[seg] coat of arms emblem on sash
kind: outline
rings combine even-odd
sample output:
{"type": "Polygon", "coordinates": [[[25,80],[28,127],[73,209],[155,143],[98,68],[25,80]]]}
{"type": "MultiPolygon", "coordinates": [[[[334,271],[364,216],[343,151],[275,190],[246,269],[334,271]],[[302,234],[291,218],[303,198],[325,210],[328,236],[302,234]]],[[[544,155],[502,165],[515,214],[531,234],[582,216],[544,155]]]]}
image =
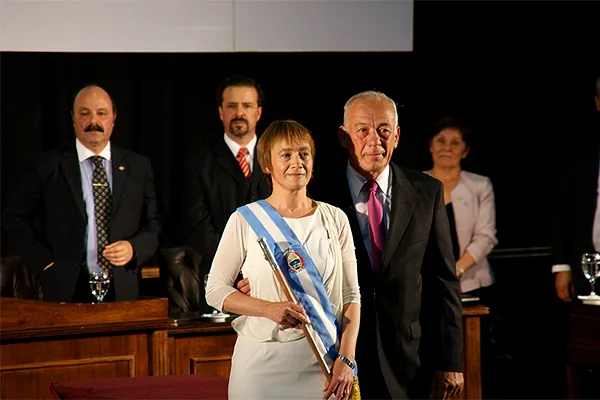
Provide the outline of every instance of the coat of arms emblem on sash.
{"type": "Polygon", "coordinates": [[[293,272],[298,272],[305,268],[304,263],[304,261],[300,255],[300,254],[292,250],[290,250],[284,255],[284,259],[286,264],[287,265],[289,270],[293,272]]]}

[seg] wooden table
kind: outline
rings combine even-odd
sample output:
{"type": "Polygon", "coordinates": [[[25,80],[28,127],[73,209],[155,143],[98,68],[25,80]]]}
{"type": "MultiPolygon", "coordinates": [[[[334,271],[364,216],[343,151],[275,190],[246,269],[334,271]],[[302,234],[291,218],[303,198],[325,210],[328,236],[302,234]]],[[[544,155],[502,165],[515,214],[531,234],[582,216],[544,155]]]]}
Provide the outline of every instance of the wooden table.
{"type": "Polygon", "coordinates": [[[163,375],[169,372],[167,344],[168,300],[159,298],[99,304],[71,304],[9,298],[0,298],[0,389],[4,399],[25,399],[52,398],[49,388],[50,381],[73,381],[154,375],[163,375]]]}
{"type": "Polygon", "coordinates": [[[217,323],[199,319],[188,321],[173,321],[168,330],[168,351],[170,362],[170,374],[196,374],[214,376],[229,377],[231,366],[231,359],[237,335],[231,326],[231,317],[225,323],[217,323]]]}
{"type": "Polygon", "coordinates": [[[228,378],[185,374],[183,375],[146,376],[128,378],[99,379],[73,382],[59,382],[55,381],[50,384],[50,389],[56,399],[71,399],[75,400],[88,399],[149,399],[158,400],[175,399],[180,400],[185,399],[228,400],[228,378]]]}

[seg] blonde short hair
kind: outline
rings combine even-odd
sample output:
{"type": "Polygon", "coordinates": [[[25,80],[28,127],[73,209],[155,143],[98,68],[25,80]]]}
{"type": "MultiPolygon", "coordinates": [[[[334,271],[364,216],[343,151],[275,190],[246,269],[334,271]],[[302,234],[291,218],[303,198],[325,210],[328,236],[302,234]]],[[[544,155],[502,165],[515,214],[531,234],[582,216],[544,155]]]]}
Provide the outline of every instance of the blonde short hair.
{"type": "Polygon", "coordinates": [[[272,169],[271,151],[274,145],[282,140],[292,143],[307,142],[311,152],[311,156],[314,160],[316,153],[314,141],[310,131],[301,124],[293,120],[278,120],[271,123],[266,129],[259,139],[257,145],[257,153],[258,161],[262,171],[270,181],[270,172],[267,171],[272,169]]]}

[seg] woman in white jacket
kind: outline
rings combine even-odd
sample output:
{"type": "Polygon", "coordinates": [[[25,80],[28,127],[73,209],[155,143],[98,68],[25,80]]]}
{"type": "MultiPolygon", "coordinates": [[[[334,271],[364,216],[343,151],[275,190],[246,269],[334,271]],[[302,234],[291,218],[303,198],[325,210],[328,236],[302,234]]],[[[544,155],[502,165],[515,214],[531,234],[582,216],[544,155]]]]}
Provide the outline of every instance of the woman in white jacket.
{"type": "Polygon", "coordinates": [[[442,182],[444,186],[444,198],[447,209],[455,254],[457,274],[460,278],[462,292],[484,297],[481,288],[489,287],[495,281],[493,272],[486,257],[497,243],[495,221],[495,210],[493,186],[488,177],[465,171],[461,168],[461,161],[469,154],[472,132],[470,127],[464,120],[454,117],[445,117],[438,121],[429,142],[429,148],[432,155],[433,168],[426,172],[442,182]]]}

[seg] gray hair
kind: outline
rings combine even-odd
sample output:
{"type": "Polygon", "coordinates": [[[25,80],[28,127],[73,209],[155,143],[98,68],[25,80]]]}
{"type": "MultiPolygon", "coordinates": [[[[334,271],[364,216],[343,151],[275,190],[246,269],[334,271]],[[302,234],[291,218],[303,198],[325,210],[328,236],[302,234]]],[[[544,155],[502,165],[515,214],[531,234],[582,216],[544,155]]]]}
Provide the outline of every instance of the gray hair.
{"type": "Polygon", "coordinates": [[[398,125],[398,116],[396,104],[392,99],[383,93],[378,91],[363,91],[351,97],[346,103],[344,107],[344,120],[343,118],[344,127],[347,131],[349,130],[348,123],[348,115],[351,104],[357,100],[370,100],[380,102],[389,102],[393,107],[396,119],[396,125],[398,125]]]}
{"type": "Polygon", "coordinates": [[[600,96],[600,77],[598,77],[598,79],[596,81],[596,95],[599,96],[600,96]]]}

